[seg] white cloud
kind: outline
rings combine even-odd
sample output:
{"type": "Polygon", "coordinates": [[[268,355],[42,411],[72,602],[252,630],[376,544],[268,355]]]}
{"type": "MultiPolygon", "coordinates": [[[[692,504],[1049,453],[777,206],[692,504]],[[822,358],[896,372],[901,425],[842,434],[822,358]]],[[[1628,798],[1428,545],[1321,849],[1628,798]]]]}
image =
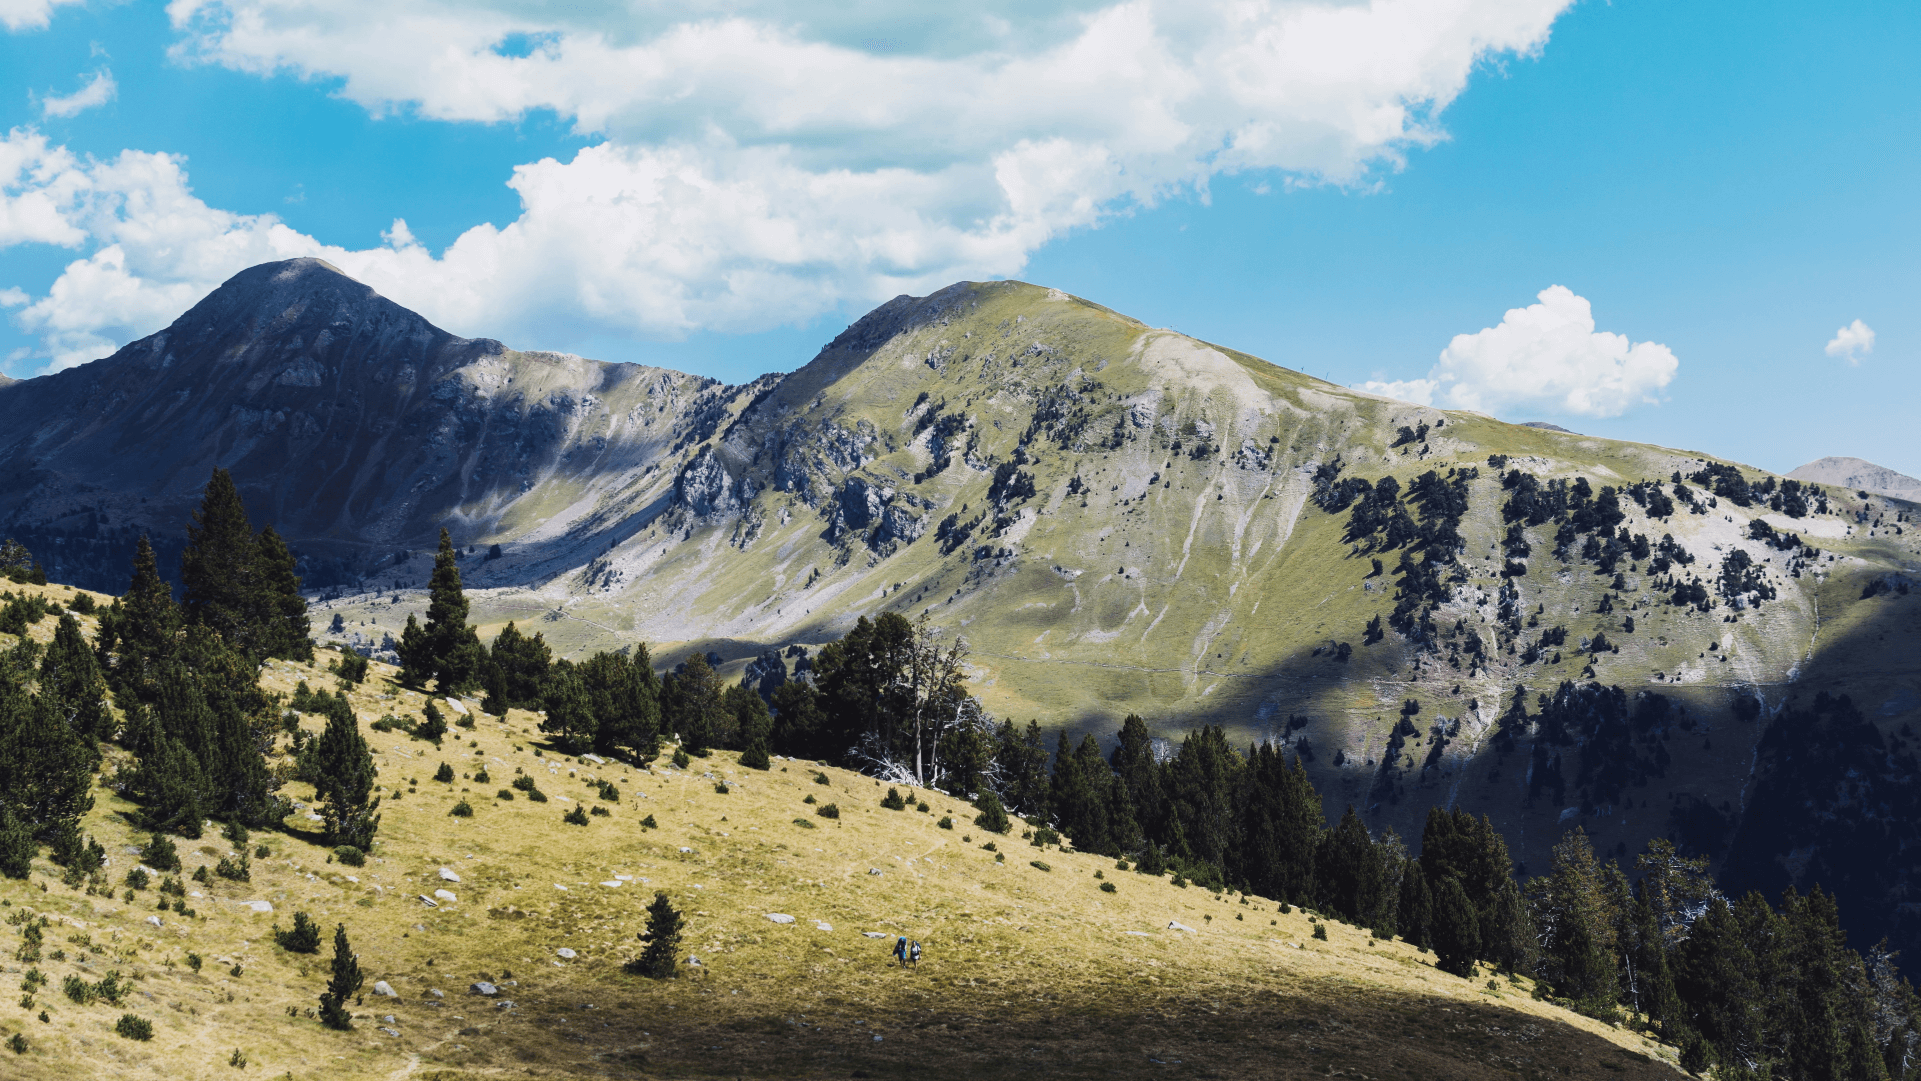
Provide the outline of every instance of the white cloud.
{"type": "Polygon", "coordinates": [[[1016,274],[1039,245],[1128,209],[1205,190],[1215,176],[1255,170],[1284,184],[1367,186],[1442,135],[1435,122],[1484,59],[1537,52],[1567,0],[1253,0],[1207,7],[1156,0],[1038,4],[998,0],[931,13],[870,0],[840,7],[763,0],[717,18],[706,3],[458,4],[416,0],[173,0],[177,58],[266,75],[281,73],[336,83],[338,93],[379,115],[401,111],[443,121],[500,122],[549,109],[603,140],[568,159],[521,164],[507,182],[521,197],[521,216],[507,226],[478,225],[435,254],[397,228],[381,249],[341,252],[265,218],[228,214],[192,200],[178,159],[129,151],[113,162],[80,161],[19,131],[6,144],[41,171],[28,178],[0,152],[0,246],[31,240],[84,250],[53,290],[15,318],[40,332],[57,363],[151,326],[119,311],[125,289],[143,298],[202,293],[272,248],[318,253],[457,333],[497,335],[531,346],[604,336],[675,337],[697,330],[751,332],[957,280],[1016,274]]]}
{"type": "Polygon", "coordinates": [[[1839,328],[1834,337],[1825,347],[1826,356],[1844,359],[1851,365],[1858,365],[1863,357],[1873,352],[1876,338],[1875,331],[1861,320],[1856,318],[1850,325],[1839,328]]]}
{"type": "Polygon", "coordinates": [[[0,25],[13,32],[30,29],[44,28],[49,24],[53,10],[58,6],[78,4],[84,0],[0,0],[0,25]]]}
{"type": "Polygon", "coordinates": [[[1589,301],[1556,284],[1538,294],[1539,303],[1507,311],[1501,325],[1454,337],[1426,379],[1394,382],[1367,382],[1363,390],[1425,404],[1497,413],[1522,407],[1595,417],[1614,417],[1637,405],[1657,403],[1657,393],[1671,382],[1680,364],[1668,346],[1650,342],[1633,343],[1624,335],[1597,331],[1589,301]]]}
{"type": "Polygon", "coordinates": [[[117,95],[117,85],[109,69],[102,68],[93,72],[91,77],[83,87],[71,95],[42,98],[43,116],[57,118],[73,117],[87,109],[106,104],[117,95]]]}

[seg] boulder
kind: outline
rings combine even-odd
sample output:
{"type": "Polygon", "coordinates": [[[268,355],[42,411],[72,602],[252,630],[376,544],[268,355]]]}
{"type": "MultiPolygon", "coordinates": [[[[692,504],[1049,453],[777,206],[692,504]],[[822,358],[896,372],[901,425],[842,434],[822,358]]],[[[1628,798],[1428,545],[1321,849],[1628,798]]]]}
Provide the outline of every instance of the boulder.
{"type": "Polygon", "coordinates": [[[782,925],[788,925],[796,922],[795,917],[786,914],[778,913],[768,913],[765,918],[771,922],[782,925]]]}
{"type": "Polygon", "coordinates": [[[1184,931],[1190,933],[1196,933],[1195,929],[1175,921],[1170,921],[1167,925],[1169,929],[1184,931]]]}
{"type": "Polygon", "coordinates": [[[385,980],[375,982],[373,989],[373,993],[378,996],[393,998],[398,998],[397,992],[385,980]]]}
{"type": "Polygon", "coordinates": [[[470,984],[469,993],[476,995],[490,997],[498,994],[498,989],[495,984],[484,981],[478,981],[470,984]]]}
{"type": "Polygon", "coordinates": [[[571,960],[577,957],[577,952],[570,948],[563,947],[556,950],[556,955],[562,959],[571,960]]]}
{"type": "Polygon", "coordinates": [[[441,867],[438,871],[438,876],[441,880],[458,884],[461,880],[458,874],[446,867],[441,867]]]}
{"type": "Polygon", "coordinates": [[[434,897],[438,900],[447,903],[453,903],[457,901],[457,897],[453,892],[443,889],[439,889],[434,892],[434,897]]]}

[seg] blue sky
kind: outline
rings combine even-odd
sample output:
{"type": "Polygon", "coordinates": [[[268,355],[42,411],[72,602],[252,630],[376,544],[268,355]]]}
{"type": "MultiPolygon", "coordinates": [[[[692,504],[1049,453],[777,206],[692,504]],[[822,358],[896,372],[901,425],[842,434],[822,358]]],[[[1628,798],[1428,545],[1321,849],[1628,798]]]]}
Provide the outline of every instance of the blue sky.
{"type": "Polygon", "coordinates": [[[414,0],[178,0],[174,5],[0,0],[0,370],[19,377],[87,360],[162,326],[231,272],[263,259],[320,253],[455,332],[738,379],[795,366],[872,303],[960,278],[1022,277],[1343,383],[1607,435],[1709,451],[1778,471],[1826,454],[1857,455],[1921,476],[1916,322],[1921,15],[1913,6],[1476,0],[1206,6],[1134,3],[846,4],[651,5],[642,19],[618,3],[445,5],[414,0]]]}

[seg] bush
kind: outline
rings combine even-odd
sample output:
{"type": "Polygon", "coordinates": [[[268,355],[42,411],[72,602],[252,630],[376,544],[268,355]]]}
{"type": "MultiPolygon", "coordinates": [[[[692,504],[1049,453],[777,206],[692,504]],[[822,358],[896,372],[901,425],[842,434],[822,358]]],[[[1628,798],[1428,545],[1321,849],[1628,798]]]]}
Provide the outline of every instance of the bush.
{"type": "Polygon", "coordinates": [[[763,740],[757,738],[742,752],[738,760],[740,765],[745,768],[751,768],[764,771],[771,769],[771,763],[767,749],[763,740]]]}
{"type": "Polygon", "coordinates": [[[931,809],[929,804],[924,801],[920,801],[916,806],[916,810],[921,813],[929,813],[931,809]]]}
{"type": "Polygon", "coordinates": [[[1043,861],[1037,860],[1032,860],[1030,865],[1044,872],[1051,872],[1051,866],[1043,861]]]}
{"type": "Polygon", "coordinates": [[[826,786],[831,784],[830,779],[822,772],[817,771],[813,779],[815,784],[826,786]]]}
{"type": "Polygon", "coordinates": [[[186,956],[186,961],[190,968],[196,973],[200,972],[204,962],[202,958],[199,954],[190,951],[186,956]]]}
{"type": "Polygon", "coordinates": [[[618,788],[610,781],[601,780],[598,785],[598,795],[601,800],[612,802],[619,802],[620,796],[618,788]]]}
{"type": "Polygon", "coordinates": [[[985,843],[981,846],[984,851],[994,852],[998,852],[996,844],[990,841],[985,843]]]}
{"type": "Polygon", "coordinates": [[[455,774],[451,767],[447,763],[441,762],[432,779],[442,783],[452,783],[455,779],[455,774]]]}
{"type": "Polygon", "coordinates": [[[1101,892],[1112,893],[1117,893],[1117,886],[1111,881],[1103,881],[1100,886],[1101,892]]]}
{"type": "Polygon", "coordinates": [[[718,794],[728,794],[730,790],[729,786],[724,782],[716,782],[714,786],[714,791],[718,794]]]}
{"type": "Polygon", "coordinates": [[[194,881],[205,884],[210,882],[210,878],[207,867],[201,864],[191,876],[194,881]]]}
{"type": "Polygon", "coordinates": [[[1049,844],[1059,845],[1061,835],[1051,828],[1041,827],[1033,832],[1032,844],[1037,847],[1044,847],[1049,844]]]}
{"type": "Polygon", "coordinates": [[[237,862],[226,857],[222,857],[216,864],[215,873],[221,877],[235,881],[246,882],[251,880],[250,859],[246,853],[242,851],[237,862]]]}
{"type": "Polygon", "coordinates": [[[23,1034],[17,1033],[7,1041],[8,1048],[18,1055],[26,1054],[30,1047],[23,1034]]]}
{"type": "Polygon", "coordinates": [[[817,828],[814,823],[807,819],[803,818],[797,818],[793,820],[794,824],[806,829],[813,829],[817,828]]]}
{"type": "Polygon", "coordinates": [[[881,807],[892,810],[905,810],[907,805],[904,799],[895,787],[889,787],[886,796],[882,799],[881,807]]]}
{"type": "Polygon", "coordinates": [[[143,1041],[151,1040],[153,1033],[152,1022],[131,1014],[123,1014],[115,1026],[115,1033],[126,1038],[143,1041]]]}
{"type": "Polygon", "coordinates": [[[1321,923],[1316,923],[1314,926],[1313,937],[1318,940],[1325,941],[1329,938],[1326,932],[1326,925],[1321,923]]]}
{"type": "Polygon", "coordinates": [[[954,829],[954,822],[952,818],[948,816],[944,816],[938,820],[937,825],[940,829],[950,830],[954,829]]]}
{"type": "Polygon", "coordinates": [[[653,829],[658,828],[656,821],[653,815],[649,814],[639,824],[646,829],[653,829]]]}
{"type": "Polygon", "coordinates": [[[96,603],[91,595],[87,593],[76,593],[70,605],[70,609],[77,614],[90,615],[96,611],[96,603]]]}
{"type": "Polygon", "coordinates": [[[526,797],[530,802],[541,803],[548,802],[548,797],[541,791],[537,788],[531,788],[526,792],[526,797]]]}
{"type": "Polygon", "coordinates": [[[273,932],[274,939],[280,947],[292,953],[312,954],[317,952],[320,944],[320,932],[317,924],[303,911],[298,911],[294,914],[292,930],[283,931],[276,925],[273,932]]]}
{"type": "Polygon", "coordinates": [[[812,805],[818,802],[815,796],[810,794],[805,797],[803,801],[805,804],[812,805]]]}
{"type": "Polygon", "coordinates": [[[589,819],[578,803],[562,818],[565,823],[581,826],[589,825],[589,819]]]}
{"type": "Polygon", "coordinates": [[[509,801],[514,799],[514,793],[509,789],[500,789],[497,793],[497,799],[509,801]]]}
{"type": "Polygon", "coordinates": [[[128,872],[125,878],[125,885],[131,888],[141,890],[148,888],[150,878],[147,872],[141,868],[135,867],[128,872]]]}
{"type": "Polygon", "coordinates": [[[686,769],[690,766],[691,760],[684,749],[677,748],[671,760],[673,765],[677,768],[682,769],[686,769]]]}
{"type": "Polygon", "coordinates": [[[1011,830],[1011,822],[996,794],[990,790],[981,793],[976,805],[980,812],[973,822],[980,827],[994,833],[1005,834],[1011,830]]]}
{"type": "Polygon", "coordinates": [[[156,832],[142,854],[143,862],[159,871],[179,871],[181,866],[176,847],[170,839],[156,832]]]}
{"type": "Polygon", "coordinates": [[[359,867],[365,865],[365,854],[360,848],[350,845],[342,845],[334,848],[334,856],[337,861],[348,866],[359,867]]]}
{"type": "Polygon", "coordinates": [[[466,800],[462,799],[455,804],[449,811],[449,815],[454,817],[471,818],[474,814],[474,810],[470,803],[466,800]]]}
{"type": "Polygon", "coordinates": [[[476,783],[486,784],[491,782],[490,776],[484,766],[474,774],[473,779],[476,783]]]}
{"type": "Polygon", "coordinates": [[[536,786],[532,777],[527,775],[522,775],[516,777],[511,783],[512,788],[525,792],[530,792],[534,790],[536,786]]]}
{"type": "Polygon", "coordinates": [[[821,817],[837,820],[840,816],[840,812],[836,803],[828,803],[820,806],[815,813],[821,817]]]}
{"type": "Polygon", "coordinates": [[[590,814],[594,816],[611,817],[612,812],[603,806],[596,804],[590,809],[590,814]]]}

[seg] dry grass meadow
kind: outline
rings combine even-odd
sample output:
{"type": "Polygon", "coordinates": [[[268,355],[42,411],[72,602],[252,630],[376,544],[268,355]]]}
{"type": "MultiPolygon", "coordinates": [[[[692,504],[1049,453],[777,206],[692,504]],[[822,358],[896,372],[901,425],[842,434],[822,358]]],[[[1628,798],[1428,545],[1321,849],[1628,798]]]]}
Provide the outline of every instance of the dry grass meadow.
{"type": "MultiPolygon", "coordinates": [[[[336,865],[296,813],[289,833],[255,833],[251,882],[187,882],[193,918],[158,911],[154,887],[128,894],[123,878],[139,861],[129,805],[101,786],[85,826],[109,851],[107,896],[63,885],[59,868],[39,860],[29,881],[0,880],[0,1041],[24,1034],[27,1053],[0,1050],[0,1075],[12,1078],[750,1078],[1093,1077],[1610,1078],[1674,1076],[1671,1049],[1532,999],[1528,984],[1446,976],[1412,947],[1333,922],[1321,942],[1303,913],[1120,870],[1109,860],[982,833],[961,800],[912,792],[928,809],[883,810],[884,789],[862,775],[778,758],[768,773],[741,768],[729,753],[646,769],[563,756],[545,745],[531,716],[483,717],[475,728],[454,728],[439,748],[399,732],[369,733],[385,794],[379,842],[363,868],[336,865]],[[311,1017],[331,953],[287,954],[270,933],[300,911],[348,930],[368,981],[350,1033],[327,1030],[311,1017]],[[624,974],[654,890],[664,890],[689,919],[685,949],[702,963],[663,983],[624,974]],[[19,921],[46,915],[44,985],[25,1004],[19,921]],[[122,1005],[77,1005],[61,992],[68,975],[96,981],[114,970],[133,981],[122,1005]],[[908,971],[888,964],[896,934],[921,941],[925,959],[908,971]],[[149,1043],[116,1036],[114,1024],[127,1011],[153,1022],[149,1043]],[[532,776],[549,801],[496,798],[519,773],[532,776]],[[575,801],[607,809],[583,827],[561,821],[575,801]],[[482,979],[500,985],[493,998],[468,993],[482,979]],[[431,909],[421,900],[439,888],[455,895],[431,909]],[[447,813],[463,797],[476,809],[471,819],[447,813]],[[430,779],[443,761],[457,774],[451,784],[430,779]],[[598,798],[601,780],[619,788],[617,803],[598,798]],[[828,801],[842,810],[837,822],[814,813],[828,801]]],[[[380,665],[351,699],[363,722],[419,711],[426,699],[391,685],[392,669],[380,665]]],[[[325,669],[272,661],[261,677],[272,692],[334,685],[325,669]]],[[[179,848],[188,873],[233,851],[214,829],[179,848]]]]}

